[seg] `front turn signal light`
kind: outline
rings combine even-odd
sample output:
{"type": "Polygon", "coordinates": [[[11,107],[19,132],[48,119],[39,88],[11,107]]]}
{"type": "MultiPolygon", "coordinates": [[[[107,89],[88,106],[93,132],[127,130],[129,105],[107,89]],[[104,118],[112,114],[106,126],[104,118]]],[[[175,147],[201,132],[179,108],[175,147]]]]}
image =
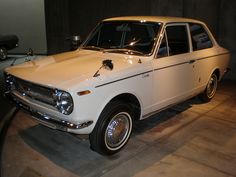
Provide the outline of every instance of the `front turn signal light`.
{"type": "Polygon", "coordinates": [[[91,93],[92,92],[88,90],[84,90],[86,91],[81,91],[76,93],[80,96],[86,95],[91,93]]]}

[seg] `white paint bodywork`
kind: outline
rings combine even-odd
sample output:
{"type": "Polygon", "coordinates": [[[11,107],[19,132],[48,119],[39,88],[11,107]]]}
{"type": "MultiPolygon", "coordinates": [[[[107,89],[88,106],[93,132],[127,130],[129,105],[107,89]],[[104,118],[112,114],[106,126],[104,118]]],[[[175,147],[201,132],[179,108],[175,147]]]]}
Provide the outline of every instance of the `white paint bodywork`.
{"type": "MultiPolygon", "coordinates": [[[[34,108],[62,120],[68,121],[77,124],[93,120],[93,124],[85,128],[76,130],[68,129],[68,131],[79,134],[89,134],[93,129],[104,107],[116,96],[125,93],[133,94],[138,100],[141,106],[141,112],[140,119],[146,118],[153,113],[166,107],[184,100],[198,94],[204,90],[212,73],[217,69],[220,71],[220,79],[221,79],[229,63],[229,52],[217,44],[210,32],[208,32],[213,42],[213,47],[208,49],[193,52],[191,48],[189,53],[160,58],[155,58],[163,33],[162,29],[154,51],[150,56],[145,56],[131,55],[119,53],[109,53],[98,51],[79,49],[75,51],[51,56],[31,61],[15,66],[7,68],[5,72],[22,79],[37,84],[66,91],[72,95],[74,106],[73,112],[69,115],[65,115],[42,104],[36,103],[29,103],[34,108]],[[98,77],[92,77],[102,64],[102,60],[111,59],[114,66],[114,70],[101,69],[98,77]],[[87,90],[92,92],[86,95],[80,96],[76,93],[87,90]],[[189,60],[196,60],[190,64],[189,60]]],[[[163,30],[167,24],[173,23],[181,23],[194,22],[206,25],[201,22],[195,20],[169,17],[123,17],[105,20],[136,20],[153,21],[163,23],[163,30]]]]}

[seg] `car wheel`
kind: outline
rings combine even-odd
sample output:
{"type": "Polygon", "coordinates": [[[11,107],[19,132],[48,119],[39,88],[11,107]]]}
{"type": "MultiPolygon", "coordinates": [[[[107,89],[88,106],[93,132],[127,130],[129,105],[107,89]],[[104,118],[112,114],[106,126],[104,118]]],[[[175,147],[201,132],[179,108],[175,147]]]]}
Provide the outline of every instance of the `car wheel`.
{"type": "Polygon", "coordinates": [[[201,100],[205,102],[209,102],[214,96],[216,92],[218,85],[218,79],[216,74],[214,73],[213,73],[210,78],[210,80],[209,80],[207,85],[203,93],[201,94],[200,95],[201,100]]]}
{"type": "Polygon", "coordinates": [[[5,60],[7,57],[7,49],[4,47],[0,47],[0,58],[1,60],[5,60]]]}
{"type": "Polygon", "coordinates": [[[94,129],[90,135],[90,139],[91,149],[103,155],[111,155],[116,153],[123,148],[128,141],[130,137],[132,129],[133,119],[133,111],[131,106],[122,102],[112,102],[107,106],[106,106],[104,110],[101,114],[94,129]]]}

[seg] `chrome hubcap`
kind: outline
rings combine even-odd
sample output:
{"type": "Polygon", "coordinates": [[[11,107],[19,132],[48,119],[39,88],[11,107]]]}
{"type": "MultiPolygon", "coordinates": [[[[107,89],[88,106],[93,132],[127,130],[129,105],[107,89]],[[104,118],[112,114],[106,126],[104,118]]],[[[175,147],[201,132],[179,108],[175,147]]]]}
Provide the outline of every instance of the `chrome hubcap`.
{"type": "Polygon", "coordinates": [[[217,86],[217,77],[214,75],[213,74],[207,86],[207,94],[208,98],[212,98],[215,94],[217,86]]]}
{"type": "Polygon", "coordinates": [[[130,115],[129,114],[125,112],[121,112],[113,117],[109,123],[105,133],[105,141],[106,145],[109,149],[114,150],[118,149],[124,145],[128,138],[130,134],[132,126],[131,119],[130,115]]]}

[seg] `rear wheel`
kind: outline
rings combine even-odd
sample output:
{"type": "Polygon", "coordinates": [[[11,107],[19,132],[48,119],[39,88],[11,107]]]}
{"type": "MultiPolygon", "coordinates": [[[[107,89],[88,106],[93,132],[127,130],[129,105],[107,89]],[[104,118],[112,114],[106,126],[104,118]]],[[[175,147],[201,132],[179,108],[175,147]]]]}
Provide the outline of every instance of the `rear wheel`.
{"type": "Polygon", "coordinates": [[[111,155],[117,152],[123,148],[128,141],[130,137],[132,129],[133,116],[133,112],[132,107],[128,104],[122,103],[124,102],[112,102],[107,106],[106,106],[104,110],[101,114],[95,127],[93,131],[90,135],[90,139],[91,149],[101,154],[106,155],[111,155]]]}
{"type": "Polygon", "coordinates": [[[7,49],[4,47],[0,47],[0,60],[5,60],[7,57],[7,49]]]}
{"type": "Polygon", "coordinates": [[[209,102],[215,95],[218,85],[218,79],[216,74],[214,73],[213,73],[210,78],[210,80],[209,80],[207,85],[203,93],[201,94],[200,95],[201,100],[205,102],[209,102]]]}

